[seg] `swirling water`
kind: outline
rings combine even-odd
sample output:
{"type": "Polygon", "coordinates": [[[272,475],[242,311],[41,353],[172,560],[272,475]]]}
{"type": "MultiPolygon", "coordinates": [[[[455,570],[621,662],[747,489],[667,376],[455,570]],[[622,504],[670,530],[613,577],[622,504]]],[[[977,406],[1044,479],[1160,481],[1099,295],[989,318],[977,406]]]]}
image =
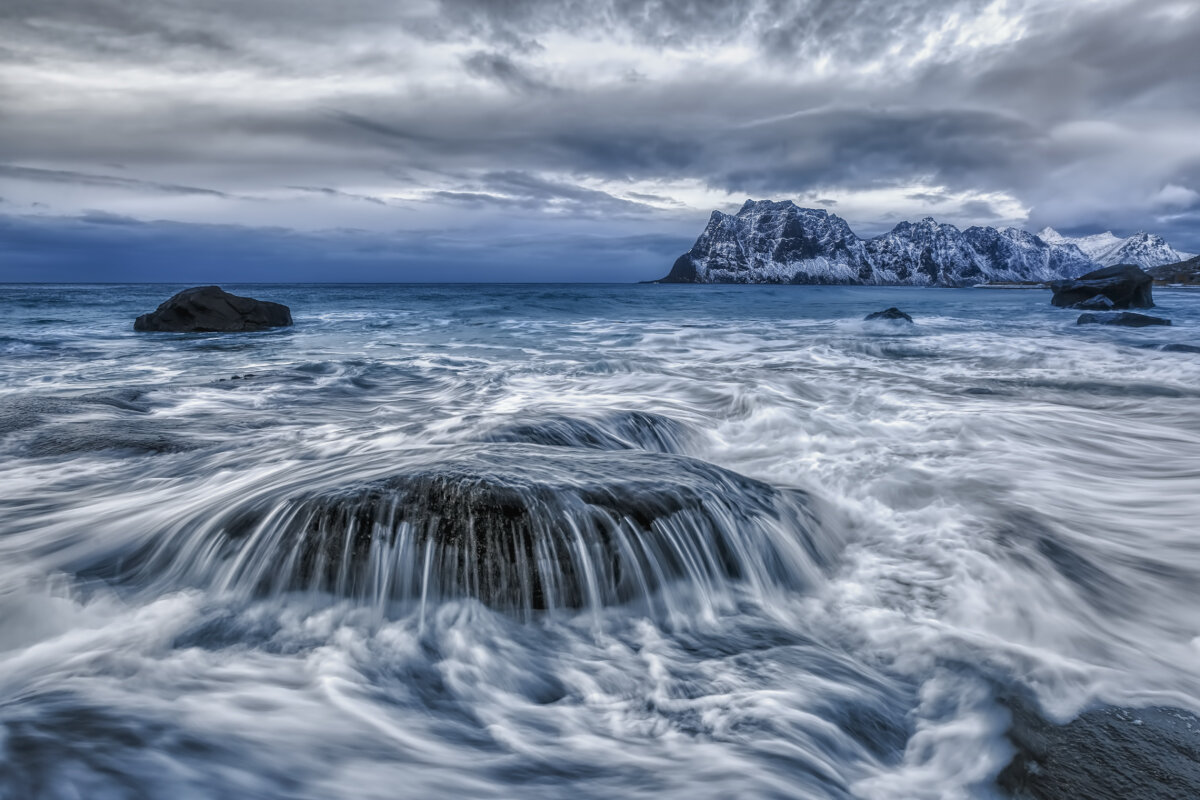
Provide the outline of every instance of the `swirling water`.
{"type": "Polygon", "coordinates": [[[259,334],[134,334],[130,323],[177,286],[3,286],[0,306],[0,797],[141,798],[647,797],[982,798],[1001,796],[994,778],[1013,756],[1006,697],[1027,695],[1048,718],[1063,723],[1096,703],[1200,708],[1200,354],[1163,345],[1200,345],[1200,293],[1157,291],[1170,329],[1081,328],[1043,292],[817,287],[520,286],[244,286],[237,291],[290,304],[297,326],[259,334]],[[863,323],[865,313],[897,304],[918,324],[863,323]]]}

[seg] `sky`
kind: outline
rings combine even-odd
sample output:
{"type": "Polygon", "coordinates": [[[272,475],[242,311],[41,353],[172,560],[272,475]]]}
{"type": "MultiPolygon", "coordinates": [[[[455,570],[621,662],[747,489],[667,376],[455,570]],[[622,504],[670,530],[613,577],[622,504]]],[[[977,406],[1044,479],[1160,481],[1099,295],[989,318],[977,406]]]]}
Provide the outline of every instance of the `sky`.
{"type": "Polygon", "coordinates": [[[1193,0],[463,0],[5,0],[0,5],[0,281],[632,281],[659,278],[700,233],[712,209],[734,212],[747,198],[793,201],[837,213],[864,237],[928,215],[952,224],[1058,228],[1064,234],[1158,232],[1178,249],[1200,253],[1200,8],[1193,0]]]}

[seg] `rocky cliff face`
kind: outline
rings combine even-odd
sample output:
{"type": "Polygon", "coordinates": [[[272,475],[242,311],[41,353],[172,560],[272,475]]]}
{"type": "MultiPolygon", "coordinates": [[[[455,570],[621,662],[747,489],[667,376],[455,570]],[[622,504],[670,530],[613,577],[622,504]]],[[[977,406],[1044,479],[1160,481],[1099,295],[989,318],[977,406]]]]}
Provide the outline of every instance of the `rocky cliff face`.
{"type": "Polygon", "coordinates": [[[858,237],[840,217],[822,210],[802,208],[791,202],[747,201],[735,216],[714,211],[707,226],[690,251],[679,258],[662,282],[717,283],[897,284],[959,287],[985,281],[1042,281],[1076,276],[1097,266],[1073,244],[1053,244],[1021,230],[973,227],[965,231],[929,218],[916,223],[903,222],[887,233],[869,240],[858,237]]]}
{"type": "Polygon", "coordinates": [[[664,282],[705,283],[851,283],[868,282],[872,272],[871,258],[864,243],[841,218],[821,210],[800,208],[791,202],[748,201],[735,216],[713,211],[705,229],[689,252],[678,259],[664,282]]]}

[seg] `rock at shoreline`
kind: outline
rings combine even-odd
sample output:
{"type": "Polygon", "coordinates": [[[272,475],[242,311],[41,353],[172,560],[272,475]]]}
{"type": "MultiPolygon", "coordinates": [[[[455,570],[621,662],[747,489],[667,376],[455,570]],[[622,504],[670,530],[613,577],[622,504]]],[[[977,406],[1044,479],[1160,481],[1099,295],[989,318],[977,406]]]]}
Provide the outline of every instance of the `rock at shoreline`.
{"type": "Polygon", "coordinates": [[[233,295],[216,286],[186,288],[163,303],[153,312],[139,316],[134,323],[134,331],[183,332],[249,332],[293,325],[290,309],[282,304],[233,295]]]}
{"type": "Polygon", "coordinates": [[[868,321],[877,320],[901,320],[913,323],[912,317],[906,313],[895,307],[891,307],[883,311],[874,312],[867,315],[864,320],[868,321]]]}
{"type": "Polygon", "coordinates": [[[1030,703],[1010,703],[1014,721],[1008,735],[1018,752],[1000,775],[997,782],[1015,798],[1036,798],[1040,800],[1078,800],[1082,798],[1108,798],[1125,800],[1200,797],[1200,719],[1186,710],[1166,707],[1138,709],[1107,706],[1087,711],[1066,725],[1057,725],[1041,717],[1030,703]]]}
{"type": "Polygon", "coordinates": [[[1059,307],[1076,307],[1080,303],[1102,296],[1110,300],[1112,309],[1149,308],[1154,306],[1152,295],[1152,277],[1135,265],[1121,264],[1093,271],[1073,280],[1055,281],[1050,284],[1053,291],[1052,305],[1059,307]]]}
{"type": "Polygon", "coordinates": [[[1153,267],[1147,271],[1155,281],[1167,284],[1194,285],[1200,284],[1200,255],[1185,261],[1153,267]]]}
{"type": "Polygon", "coordinates": [[[1082,314],[1077,320],[1077,325],[1092,324],[1114,325],[1130,327],[1143,327],[1157,325],[1172,325],[1169,319],[1129,312],[1108,314],[1082,314]]]}

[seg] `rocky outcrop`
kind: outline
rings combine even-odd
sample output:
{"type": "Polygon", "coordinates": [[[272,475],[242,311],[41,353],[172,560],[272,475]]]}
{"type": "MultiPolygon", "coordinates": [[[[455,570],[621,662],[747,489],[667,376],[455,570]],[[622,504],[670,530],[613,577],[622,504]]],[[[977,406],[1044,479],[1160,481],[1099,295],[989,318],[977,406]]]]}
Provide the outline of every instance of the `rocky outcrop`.
{"type": "Polygon", "coordinates": [[[1080,315],[1076,324],[1080,325],[1089,324],[1096,324],[1132,327],[1142,327],[1160,325],[1170,326],[1172,322],[1168,319],[1129,312],[1098,314],[1089,313],[1080,315]]]}
{"type": "Polygon", "coordinates": [[[689,252],[680,257],[662,283],[869,283],[873,272],[871,259],[862,240],[854,234],[844,220],[823,210],[801,208],[790,202],[748,201],[735,216],[713,211],[706,227],[689,252]]]}
{"type": "Polygon", "coordinates": [[[883,311],[874,312],[867,315],[864,320],[868,321],[879,320],[884,320],[905,321],[909,323],[913,322],[912,317],[906,313],[895,307],[891,307],[883,311]]]}
{"type": "Polygon", "coordinates": [[[1155,282],[1163,284],[1174,284],[1193,285],[1200,284],[1200,255],[1188,260],[1154,267],[1147,270],[1155,282]]]}
{"type": "Polygon", "coordinates": [[[1013,720],[1008,736],[1018,752],[997,779],[1000,786],[1018,800],[1079,800],[1086,798],[1113,800],[1158,800],[1200,797],[1200,718],[1186,710],[1163,707],[1140,709],[1105,706],[1087,711],[1065,725],[1055,724],[1039,715],[1032,703],[1010,702],[1013,720]]]}
{"type": "Polygon", "coordinates": [[[1053,291],[1052,304],[1058,307],[1075,307],[1080,303],[1102,295],[1111,301],[1113,309],[1149,308],[1154,306],[1152,295],[1152,277],[1133,264],[1123,264],[1092,271],[1072,280],[1056,281],[1050,284],[1053,291]]]}
{"type": "Polygon", "coordinates": [[[734,216],[714,210],[706,227],[691,249],[677,260],[662,283],[767,283],[961,286],[984,282],[1045,281],[1075,276],[1096,265],[1073,245],[1055,245],[1021,230],[974,227],[964,230],[928,218],[916,223],[902,222],[886,234],[870,239],[860,239],[840,217],[822,210],[802,208],[791,202],[747,201],[734,216]]]}
{"type": "Polygon", "coordinates": [[[293,325],[290,309],[282,304],[234,295],[214,286],[186,288],[163,303],[153,312],[139,316],[134,323],[134,331],[185,332],[249,332],[293,325]]]}
{"type": "Polygon", "coordinates": [[[206,577],[254,592],[286,592],[300,588],[362,598],[396,600],[476,598],[495,608],[518,613],[652,600],[668,584],[680,583],[708,593],[731,581],[802,589],[833,556],[835,540],[819,531],[806,492],[775,487],[689,457],[634,449],[619,441],[594,441],[587,435],[595,426],[573,426],[561,418],[554,426],[519,430],[517,437],[539,438],[548,430],[554,445],[495,442],[443,450],[379,479],[276,498],[249,498],[244,506],[227,510],[213,546],[229,553],[232,571],[206,577]],[[578,432],[584,433],[582,446],[571,446],[578,432]]]}

